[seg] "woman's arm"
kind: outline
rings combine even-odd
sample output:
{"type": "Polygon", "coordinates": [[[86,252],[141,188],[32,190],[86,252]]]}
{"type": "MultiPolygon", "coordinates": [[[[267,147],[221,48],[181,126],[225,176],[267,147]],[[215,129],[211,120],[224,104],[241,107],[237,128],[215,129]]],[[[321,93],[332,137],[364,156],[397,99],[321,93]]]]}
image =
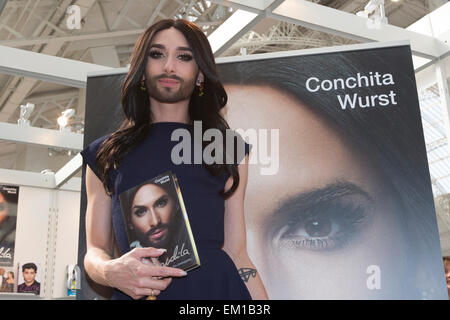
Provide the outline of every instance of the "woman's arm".
{"type": "Polygon", "coordinates": [[[102,183],[87,165],[86,174],[86,187],[87,199],[86,222],[86,235],[87,251],[84,261],[85,270],[92,279],[99,284],[112,287],[117,288],[125,293],[135,299],[151,295],[153,290],[153,295],[158,295],[160,291],[165,290],[171,281],[171,277],[179,277],[187,274],[181,269],[146,264],[142,262],[142,258],[147,257],[158,257],[164,252],[155,248],[136,248],[118,258],[114,259],[113,254],[113,234],[111,214],[111,199],[106,193],[102,183]],[[158,277],[165,277],[159,280],[158,277]]]}
{"type": "Polygon", "coordinates": [[[86,191],[87,195],[86,224],[86,236],[87,250],[84,261],[85,270],[93,281],[105,286],[109,285],[106,279],[105,272],[105,264],[113,258],[113,237],[111,217],[111,198],[107,195],[101,182],[93,173],[88,165],[86,168],[86,191]]]}
{"type": "MultiPolygon", "coordinates": [[[[238,187],[230,198],[225,201],[225,216],[224,245],[223,249],[231,258],[235,264],[238,270],[244,269],[249,272],[249,276],[241,276],[254,300],[267,300],[268,296],[260,277],[255,267],[248,256],[246,244],[246,232],[244,212],[244,206],[245,192],[247,183],[248,171],[248,155],[246,155],[245,160],[238,165],[238,169],[240,177],[240,181],[238,187]]],[[[233,181],[231,176],[225,185],[226,190],[230,188],[233,181]]]]}

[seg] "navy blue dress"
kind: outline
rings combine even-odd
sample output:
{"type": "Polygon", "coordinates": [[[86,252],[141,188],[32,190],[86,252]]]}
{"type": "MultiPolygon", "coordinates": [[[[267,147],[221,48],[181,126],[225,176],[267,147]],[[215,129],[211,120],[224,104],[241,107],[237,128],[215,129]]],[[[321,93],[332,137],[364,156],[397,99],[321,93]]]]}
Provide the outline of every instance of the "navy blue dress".
{"type": "MultiPolygon", "coordinates": [[[[149,132],[145,140],[128,154],[123,159],[119,166],[110,176],[110,182],[114,183],[115,191],[112,197],[112,218],[114,233],[122,255],[130,250],[120,206],[119,200],[117,195],[124,191],[164,172],[170,170],[177,175],[180,188],[183,198],[200,259],[201,266],[188,272],[188,276],[180,278],[174,277],[167,289],[161,292],[157,299],[226,299],[247,300],[251,299],[248,289],[238,273],[236,266],[226,252],[221,249],[224,241],[224,200],[219,194],[230,175],[226,172],[214,177],[202,164],[188,164],[184,163],[174,164],[171,159],[171,149],[180,141],[171,141],[172,131],[178,128],[188,129],[191,134],[191,159],[194,160],[194,125],[177,122],[157,122],[151,124],[149,132]]],[[[81,153],[84,159],[83,166],[87,164],[100,179],[95,163],[96,153],[100,145],[109,135],[106,135],[97,139],[87,146],[81,153]]],[[[115,288],[112,299],[131,299],[126,295],[115,288]]],[[[249,153],[252,145],[245,143],[245,154],[249,153]]]]}

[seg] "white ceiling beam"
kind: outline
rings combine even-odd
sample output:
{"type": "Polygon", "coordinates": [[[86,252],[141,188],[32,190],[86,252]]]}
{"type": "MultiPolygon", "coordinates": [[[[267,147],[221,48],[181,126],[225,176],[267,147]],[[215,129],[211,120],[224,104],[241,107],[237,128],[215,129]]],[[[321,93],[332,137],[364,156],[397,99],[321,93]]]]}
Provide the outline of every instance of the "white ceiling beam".
{"type": "Polygon", "coordinates": [[[79,89],[71,88],[67,89],[47,91],[32,94],[27,97],[27,101],[35,104],[46,103],[50,101],[59,101],[64,100],[62,101],[68,100],[74,97],[77,97],[79,93],[79,89]]]}
{"type": "Polygon", "coordinates": [[[208,37],[213,53],[217,56],[224,52],[228,48],[234,43],[240,39],[247,32],[260,21],[264,18],[260,15],[242,10],[237,10],[215,30],[211,33],[208,37]]]}
{"type": "MultiPolygon", "coordinates": [[[[416,71],[416,81],[418,90],[420,91],[432,86],[433,85],[437,82],[436,76],[435,67],[430,67],[422,69],[420,71],[416,71]]],[[[447,75],[450,71],[450,59],[445,59],[440,61],[442,68],[442,64],[444,64],[444,70],[447,70],[447,75]]]]}
{"type": "Polygon", "coordinates": [[[147,22],[146,26],[148,27],[149,26],[153,24],[153,23],[160,14],[162,9],[166,2],[166,0],[160,0],[158,4],[154,10],[153,10],[152,14],[147,22]]]}
{"type": "MultiPolygon", "coordinates": [[[[231,0],[227,1],[220,1],[223,5],[233,6],[233,4],[238,5],[240,5],[250,7],[259,10],[264,10],[268,8],[274,1],[275,0],[231,0]]],[[[212,1],[213,2],[219,2],[219,1],[212,1]]]]}
{"type": "Polygon", "coordinates": [[[126,14],[128,11],[130,5],[132,1],[133,0],[127,0],[125,4],[120,11],[118,15],[112,25],[111,28],[113,30],[117,28],[121,20],[126,14]]]}
{"type": "Polygon", "coordinates": [[[450,46],[442,41],[433,37],[421,34],[398,27],[387,24],[382,24],[379,29],[369,29],[367,26],[367,19],[339,10],[303,0],[286,0],[274,8],[273,3],[270,3],[270,7],[265,6],[272,0],[235,0],[231,1],[219,0],[212,0],[212,2],[230,6],[239,9],[261,13],[261,8],[265,7],[265,16],[275,19],[303,26],[307,28],[363,42],[372,41],[387,41],[410,40],[412,50],[415,55],[433,60],[450,52],[450,46]],[[271,6],[274,10],[268,10],[271,6]]]}
{"type": "Polygon", "coordinates": [[[285,0],[265,0],[239,1],[233,1],[233,5],[228,1],[213,0],[212,2],[225,5],[230,5],[239,7],[240,8],[236,11],[215,30],[208,37],[215,56],[218,56],[230,47],[255,26],[266,17],[267,13],[269,13],[281,3],[285,0]],[[250,7],[249,4],[255,6],[257,7],[250,7]]]}
{"type": "Polygon", "coordinates": [[[55,173],[54,177],[55,181],[55,188],[58,188],[65,184],[70,179],[78,172],[82,165],[83,160],[81,155],[79,153],[75,156],[59,170],[55,173]]]}
{"type": "Polygon", "coordinates": [[[84,88],[87,80],[86,76],[87,72],[96,71],[108,70],[113,68],[73,60],[19,49],[0,46],[0,73],[32,78],[78,88],[84,88]]]}
{"type": "Polygon", "coordinates": [[[2,140],[17,143],[23,143],[31,145],[57,148],[75,150],[83,150],[83,141],[84,135],[72,132],[62,132],[57,130],[27,126],[22,126],[10,123],[0,122],[0,140],[2,140]]]}
{"type": "Polygon", "coordinates": [[[0,41],[0,46],[15,47],[19,47],[39,44],[56,43],[60,43],[76,41],[87,40],[100,40],[109,38],[113,38],[133,35],[138,35],[144,32],[147,29],[132,29],[130,30],[125,30],[109,32],[91,33],[81,34],[77,35],[57,36],[49,36],[26,39],[22,39],[6,40],[0,41]]]}
{"type": "Polygon", "coordinates": [[[57,186],[55,180],[55,174],[46,174],[26,171],[6,169],[0,169],[0,183],[11,185],[18,185],[36,187],[51,189],[56,189],[72,191],[81,191],[81,178],[75,177],[70,178],[70,180],[66,181],[64,184],[57,186]]]}
{"type": "Polygon", "coordinates": [[[25,171],[17,170],[4,169],[0,169],[0,182],[5,184],[20,185],[48,188],[53,189],[55,185],[54,176],[53,174],[45,174],[34,172],[25,171]]]}
{"type": "MultiPolygon", "coordinates": [[[[117,47],[126,46],[133,47],[136,42],[138,38],[139,34],[134,34],[130,35],[117,37],[113,37],[101,39],[94,39],[75,41],[71,42],[67,49],[65,54],[68,55],[69,52],[82,51],[87,51],[91,48],[94,47],[109,46],[113,45],[117,47]]],[[[82,60],[83,56],[76,59],[78,60],[82,60]]],[[[131,49],[130,54],[132,50],[131,49]]]]}
{"type": "Polygon", "coordinates": [[[20,39],[24,39],[25,38],[24,35],[17,31],[13,28],[8,26],[8,25],[1,23],[0,24],[0,29],[4,29],[8,31],[9,33],[14,35],[18,38],[20,39]]]}
{"type": "MultiPolygon", "coordinates": [[[[217,0],[211,0],[212,3],[216,3],[217,4],[247,11],[259,14],[263,12],[262,4],[262,0],[248,1],[239,1],[217,0]]],[[[274,0],[270,0],[272,4],[274,0]]]]}
{"type": "Polygon", "coordinates": [[[300,25],[312,29],[353,39],[359,41],[395,41],[408,39],[411,43],[411,48],[414,54],[425,58],[434,59],[442,56],[450,51],[450,46],[435,38],[414,32],[398,27],[387,24],[381,24],[379,28],[367,28],[367,19],[350,13],[345,12],[304,0],[285,0],[282,4],[267,14],[270,17],[300,25]]]}

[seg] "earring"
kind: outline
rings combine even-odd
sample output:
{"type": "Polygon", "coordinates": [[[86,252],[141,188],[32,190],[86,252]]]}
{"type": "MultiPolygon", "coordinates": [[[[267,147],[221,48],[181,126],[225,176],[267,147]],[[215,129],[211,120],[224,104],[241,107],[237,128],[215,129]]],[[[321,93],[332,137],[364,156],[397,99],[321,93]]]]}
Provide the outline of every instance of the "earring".
{"type": "Polygon", "coordinates": [[[199,82],[199,96],[203,96],[205,92],[204,91],[204,82],[199,82]]]}
{"type": "Polygon", "coordinates": [[[146,91],[145,82],[144,80],[141,80],[140,85],[140,90],[145,91],[146,91]]]}

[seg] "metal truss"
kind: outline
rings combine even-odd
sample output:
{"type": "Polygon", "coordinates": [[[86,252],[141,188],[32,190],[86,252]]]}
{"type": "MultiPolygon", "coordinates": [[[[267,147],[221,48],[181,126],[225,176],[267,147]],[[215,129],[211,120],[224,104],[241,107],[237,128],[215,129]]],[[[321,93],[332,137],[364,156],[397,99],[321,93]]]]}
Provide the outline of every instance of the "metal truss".
{"type": "Polygon", "coordinates": [[[243,47],[246,49],[246,53],[250,54],[272,52],[310,48],[351,44],[357,42],[352,40],[314,30],[310,30],[292,23],[281,21],[274,24],[265,34],[259,34],[255,31],[251,31],[247,33],[239,40],[223,53],[221,56],[229,56],[238,55],[243,47]]]}

